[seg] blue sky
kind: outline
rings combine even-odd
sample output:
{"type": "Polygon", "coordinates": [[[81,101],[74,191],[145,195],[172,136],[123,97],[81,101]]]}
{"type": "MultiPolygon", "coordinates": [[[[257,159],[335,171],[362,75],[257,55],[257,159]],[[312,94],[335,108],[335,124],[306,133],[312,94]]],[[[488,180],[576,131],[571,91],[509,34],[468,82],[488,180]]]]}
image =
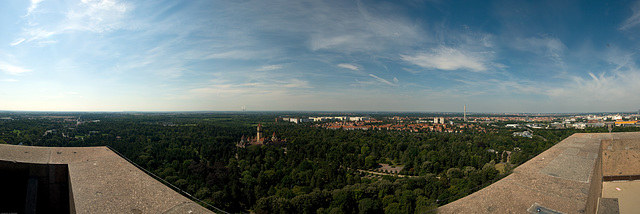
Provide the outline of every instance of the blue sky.
{"type": "Polygon", "coordinates": [[[460,112],[466,103],[469,112],[574,112],[635,111],[640,108],[640,70],[636,62],[640,59],[640,2],[626,1],[418,1],[270,1],[265,0],[227,1],[154,1],[87,0],[77,1],[7,0],[0,3],[0,110],[75,111],[216,111],[239,110],[244,105],[250,110],[387,111],[437,111],[460,112]]]}

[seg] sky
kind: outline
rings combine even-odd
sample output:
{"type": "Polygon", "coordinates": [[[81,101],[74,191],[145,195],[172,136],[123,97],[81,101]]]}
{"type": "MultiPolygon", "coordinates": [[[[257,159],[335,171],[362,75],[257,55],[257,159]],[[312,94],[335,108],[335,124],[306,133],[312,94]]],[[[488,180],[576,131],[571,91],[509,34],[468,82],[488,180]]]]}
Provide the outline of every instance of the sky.
{"type": "Polygon", "coordinates": [[[485,1],[407,1],[201,0],[178,1],[144,0],[129,1],[117,0],[0,0],[0,110],[55,111],[240,111],[243,105],[249,111],[384,111],[461,112],[465,104],[468,112],[519,112],[540,113],[638,111],[640,105],[640,1],[521,1],[507,0],[485,1]]]}

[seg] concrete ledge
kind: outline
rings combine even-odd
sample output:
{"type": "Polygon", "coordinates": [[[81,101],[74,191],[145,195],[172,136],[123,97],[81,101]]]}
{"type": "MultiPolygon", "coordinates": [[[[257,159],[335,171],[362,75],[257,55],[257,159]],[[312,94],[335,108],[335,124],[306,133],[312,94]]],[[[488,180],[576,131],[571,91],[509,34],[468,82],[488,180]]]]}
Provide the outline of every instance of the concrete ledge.
{"type": "Polygon", "coordinates": [[[0,144],[0,161],[5,161],[11,163],[42,164],[65,164],[68,168],[69,192],[73,209],[78,213],[213,213],[149,176],[122,158],[106,147],[37,147],[0,144]]]}
{"type": "Polygon", "coordinates": [[[600,198],[600,192],[593,189],[602,189],[601,185],[590,186],[595,167],[598,163],[600,151],[601,140],[612,139],[620,140],[629,139],[640,139],[640,131],[632,133],[603,133],[599,134],[583,133],[575,134],[562,141],[535,157],[515,169],[512,174],[497,182],[483,189],[468,196],[438,208],[438,213],[526,213],[528,209],[536,204],[555,212],[564,213],[575,213],[596,212],[592,209],[587,209],[587,202],[589,198],[600,198]]]}

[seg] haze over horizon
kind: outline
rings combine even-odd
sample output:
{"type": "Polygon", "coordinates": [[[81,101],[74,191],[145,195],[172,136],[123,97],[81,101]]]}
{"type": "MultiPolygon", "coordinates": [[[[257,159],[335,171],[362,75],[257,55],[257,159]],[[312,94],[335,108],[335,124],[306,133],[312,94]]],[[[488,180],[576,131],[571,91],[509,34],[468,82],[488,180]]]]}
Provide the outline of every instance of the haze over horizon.
{"type": "Polygon", "coordinates": [[[391,111],[460,112],[466,103],[468,112],[555,112],[634,112],[640,108],[640,70],[636,64],[639,59],[640,1],[591,2],[575,1],[542,1],[530,2],[501,0],[476,2],[410,1],[138,1],[103,0],[61,1],[34,0],[30,1],[8,0],[0,2],[0,110],[53,111],[239,111],[244,104],[251,111],[391,111]]]}

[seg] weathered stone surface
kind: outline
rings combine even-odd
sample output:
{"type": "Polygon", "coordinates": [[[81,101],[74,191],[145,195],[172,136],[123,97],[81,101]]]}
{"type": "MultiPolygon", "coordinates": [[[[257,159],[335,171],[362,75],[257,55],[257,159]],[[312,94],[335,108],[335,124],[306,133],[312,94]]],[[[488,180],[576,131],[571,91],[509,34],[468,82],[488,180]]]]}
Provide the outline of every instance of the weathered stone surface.
{"type": "Polygon", "coordinates": [[[154,179],[116,154],[106,147],[37,147],[0,144],[0,160],[12,162],[43,164],[67,164],[68,166],[73,203],[76,213],[213,213],[154,179]]]}
{"type": "Polygon", "coordinates": [[[633,140],[640,139],[640,131],[632,133],[615,133],[611,135],[607,133],[598,134],[584,133],[575,134],[566,139],[516,168],[511,175],[477,192],[439,208],[438,213],[526,213],[531,206],[535,204],[563,213],[585,213],[588,196],[594,193],[596,198],[600,196],[599,192],[590,192],[591,176],[595,169],[601,141],[609,139],[622,140],[633,140]]]}

